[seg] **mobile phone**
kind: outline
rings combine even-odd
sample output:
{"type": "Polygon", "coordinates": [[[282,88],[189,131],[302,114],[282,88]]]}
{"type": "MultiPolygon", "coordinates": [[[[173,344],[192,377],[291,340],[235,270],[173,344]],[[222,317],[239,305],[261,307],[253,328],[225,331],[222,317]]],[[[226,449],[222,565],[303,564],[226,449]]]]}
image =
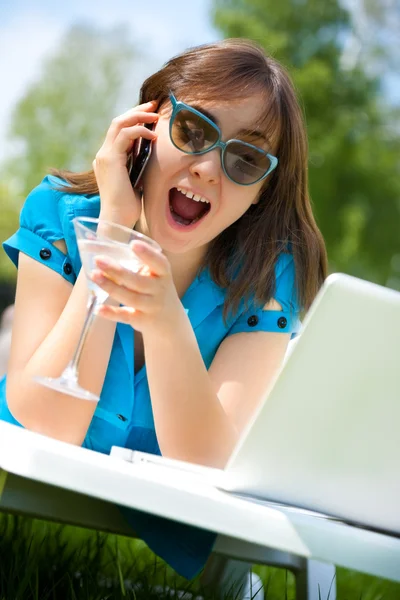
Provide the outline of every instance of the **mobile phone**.
{"type": "MultiPolygon", "coordinates": [[[[139,188],[143,173],[151,154],[152,146],[151,140],[140,138],[130,154],[128,158],[127,167],[131,183],[133,188],[139,188]]],[[[147,129],[153,130],[154,126],[154,123],[144,124],[147,129]]]]}

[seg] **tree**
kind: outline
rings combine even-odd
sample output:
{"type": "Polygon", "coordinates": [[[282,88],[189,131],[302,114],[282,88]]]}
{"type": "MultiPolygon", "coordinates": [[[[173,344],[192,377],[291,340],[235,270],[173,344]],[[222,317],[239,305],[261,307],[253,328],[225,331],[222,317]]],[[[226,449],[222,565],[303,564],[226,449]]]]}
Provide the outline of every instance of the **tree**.
{"type": "MultiPolygon", "coordinates": [[[[113,116],[127,80],[131,81],[134,52],[125,30],[120,28],[107,31],[101,31],[75,25],[61,42],[58,51],[44,63],[41,78],[27,90],[26,94],[16,106],[12,118],[10,137],[17,142],[21,152],[6,164],[7,171],[18,177],[24,195],[35,186],[48,171],[48,167],[68,168],[74,170],[84,170],[89,168],[109,124],[113,116]]],[[[135,104],[136,98],[132,98],[131,105],[135,104]]]]}
{"type": "Polygon", "coordinates": [[[361,0],[358,10],[353,15],[354,35],[358,41],[359,53],[359,59],[363,61],[366,68],[370,68],[375,74],[386,70],[395,74],[399,80],[398,68],[400,57],[400,46],[398,42],[400,29],[400,3],[396,0],[361,0]]]}
{"type": "Polygon", "coordinates": [[[344,60],[344,42],[352,32],[350,15],[337,0],[322,2],[318,0],[282,0],[278,3],[268,0],[214,0],[214,24],[228,37],[248,37],[258,42],[288,68],[298,90],[305,114],[309,138],[310,152],[309,170],[311,191],[316,217],[326,241],[332,271],[342,271],[400,289],[399,260],[395,259],[400,250],[400,180],[399,173],[400,141],[396,132],[399,122],[399,115],[380,100],[381,80],[368,73],[360,62],[350,64],[344,60]]]}
{"type": "MultiPolygon", "coordinates": [[[[12,233],[18,229],[19,208],[22,202],[22,198],[18,197],[18,190],[13,187],[10,182],[2,178],[0,181],[0,205],[1,209],[0,232],[0,239],[3,241],[9,237],[12,233]]],[[[3,250],[0,251],[0,285],[5,281],[12,281],[15,277],[15,268],[12,263],[8,258],[3,250]]]]}
{"type": "MultiPolygon", "coordinates": [[[[74,26],[66,35],[55,54],[49,57],[43,65],[41,76],[26,92],[13,111],[9,135],[19,150],[1,165],[0,203],[2,216],[0,230],[1,240],[5,239],[18,228],[18,216],[24,198],[31,189],[36,186],[51,167],[85,170],[91,168],[92,161],[119,103],[130,93],[127,109],[137,103],[133,93],[135,82],[132,77],[135,54],[125,30],[120,28],[104,31],[74,26]]],[[[0,281],[15,279],[15,268],[1,249],[0,256],[0,281]]]]}

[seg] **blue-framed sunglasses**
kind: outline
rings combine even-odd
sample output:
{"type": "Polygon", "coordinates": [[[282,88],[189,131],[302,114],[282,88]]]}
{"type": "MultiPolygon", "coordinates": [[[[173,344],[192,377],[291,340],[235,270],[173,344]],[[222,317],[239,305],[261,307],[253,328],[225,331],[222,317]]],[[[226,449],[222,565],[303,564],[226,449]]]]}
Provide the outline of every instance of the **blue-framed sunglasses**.
{"type": "Polygon", "coordinates": [[[237,139],[231,139],[224,143],[221,139],[221,132],[218,126],[204,114],[184,103],[177,100],[171,91],[169,95],[173,109],[170,121],[169,132],[171,141],[176,148],[187,154],[202,155],[217,148],[221,148],[221,162],[223,171],[230,180],[239,185],[251,185],[259,182],[267,177],[276,167],[278,163],[278,159],[272,155],[253,145],[237,139]]]}

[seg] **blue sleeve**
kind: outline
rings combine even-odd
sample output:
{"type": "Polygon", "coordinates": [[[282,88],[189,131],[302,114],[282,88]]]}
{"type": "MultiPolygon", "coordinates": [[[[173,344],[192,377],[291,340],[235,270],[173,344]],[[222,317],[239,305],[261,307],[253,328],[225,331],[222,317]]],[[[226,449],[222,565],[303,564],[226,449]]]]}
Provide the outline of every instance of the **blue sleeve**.
{"type": "Polygon", "coordinates": [[[291,254],[281,254],[275,267],[276,287],[273,297],[282,307],[282,311],[272,310],[263,310],[264,307],[252,305],[239,316],[229,331],[227,335],[243,332],[262,331],[284,333],[290,333],[292,338],[296,336],[300,329],[301,325],[299,318],[300,309],[298,304],[295,286],[295,271],[293,257],[291,254]]]}
{"type": "Polygon", "coordinates": [[[3,242],[3,248],[14,264],[18,267],[18,259],[20,251],[57,272],[65,279],[71,283],[75,282],[76,277],[73,271],[72,266],[67,256],[54,246],[54,242],[65,238],[61,224],[58,209],[58,203],[63,193],[51,187],[57,182],[54,178],[47,176],[27,197],[20,214],[20,227],[10,238],[3,242]]]}

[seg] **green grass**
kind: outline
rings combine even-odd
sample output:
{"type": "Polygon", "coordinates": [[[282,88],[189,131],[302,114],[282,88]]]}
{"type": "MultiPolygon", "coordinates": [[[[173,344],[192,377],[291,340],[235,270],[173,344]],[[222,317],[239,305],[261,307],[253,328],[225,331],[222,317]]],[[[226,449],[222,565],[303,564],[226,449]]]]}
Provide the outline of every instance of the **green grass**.
{"type": "MultiPolygon", "coordinates": [[[[201,596],[205,600],[216,598],[216,592],[202,589],[199,578],[189,582],[179,577],[147,548],[143,542],[112,535],[105,535],[73,527],[63,527],[41,521],[19,517],[1,516],[0,521],[0,600],[147,600],[171,598],[171,590],[187,591],[182,600],[187,600],[201,596]]],[[[338,600],[400,600],[400,584],[356,573],[338,568],[337,577],[338,600]]],[[[294,576],[285,570],[262,566],[253,568],[263,580],[265,587],[266,600],[295,600],[294,576]]],[[[226,600],[235,600],[236,595],[226,595],[226,600]]]]}

